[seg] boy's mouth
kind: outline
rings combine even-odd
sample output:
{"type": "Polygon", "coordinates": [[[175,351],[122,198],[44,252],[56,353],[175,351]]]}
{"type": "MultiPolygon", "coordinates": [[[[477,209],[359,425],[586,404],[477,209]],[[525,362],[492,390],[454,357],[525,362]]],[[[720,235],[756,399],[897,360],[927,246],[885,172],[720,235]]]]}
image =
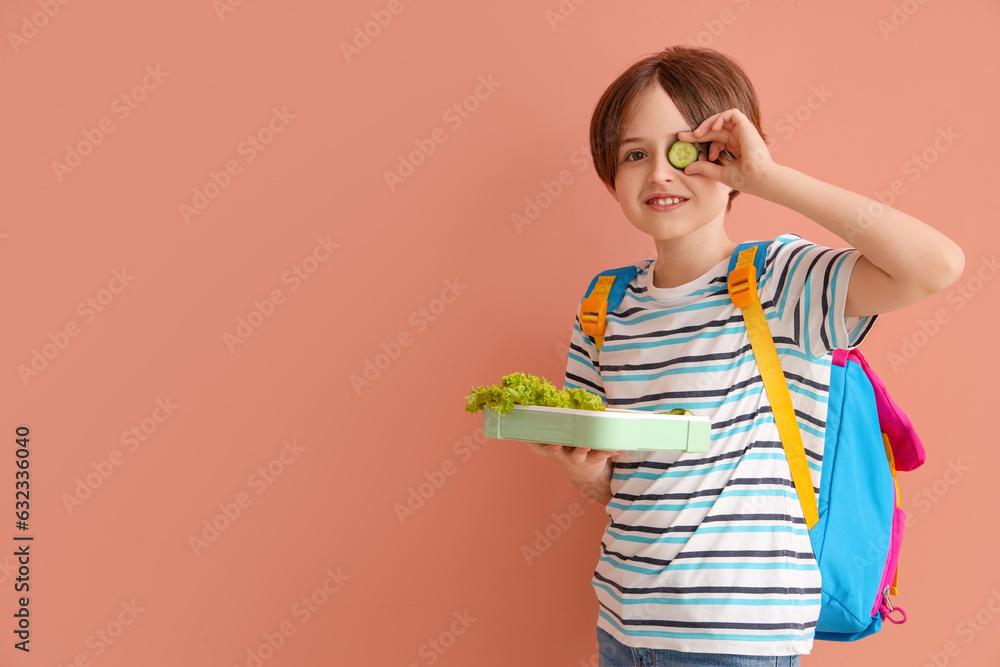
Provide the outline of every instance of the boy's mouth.
{"type": "Polygon", "coordinates": [[[660,212],[673,210],[679,207],[688,201],[686,198],[673,196],[661,197],[655,196],[647,200],[646,204],[650,206],[652,209],[660,212]]]}

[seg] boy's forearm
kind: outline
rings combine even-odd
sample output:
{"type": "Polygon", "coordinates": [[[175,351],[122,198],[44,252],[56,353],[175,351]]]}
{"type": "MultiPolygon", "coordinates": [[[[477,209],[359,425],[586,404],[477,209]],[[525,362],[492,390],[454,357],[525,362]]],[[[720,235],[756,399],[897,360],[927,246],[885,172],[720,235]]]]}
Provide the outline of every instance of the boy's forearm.
{"type": "Polygon", "coordinates": [[[892,278],[902,280],[929,293],[934,293],[953,283],[964,261],[960,247],[943,234],[915,218],[872,199],[814,178],[787,166],[775,164],[762,179],[756,195],[796,211],[809,218],[848,242],[872,263],[892,278]]]}

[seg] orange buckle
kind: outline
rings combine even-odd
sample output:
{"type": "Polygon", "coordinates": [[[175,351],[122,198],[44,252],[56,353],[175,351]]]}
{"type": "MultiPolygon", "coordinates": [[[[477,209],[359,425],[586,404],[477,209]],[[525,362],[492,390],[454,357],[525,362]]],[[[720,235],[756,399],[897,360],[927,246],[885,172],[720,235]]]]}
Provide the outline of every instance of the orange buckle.
{"type": "Polygon", "coordinates": [[[606,317],[608,305],[606,298],[594,297],[586,297],[582,302],[580,313],[580,320],[582,330],[589,335],[596,337],[603,334],[606,324],[606,317]]]}
{"type": "Polygon", "coordinates": [[[728,277],[728,289],[734,304],[739,308],[744,308],[752,304],[757,291],[756,280],[756,267],[752,265],[738,267],[732,270],[728,277]]]}

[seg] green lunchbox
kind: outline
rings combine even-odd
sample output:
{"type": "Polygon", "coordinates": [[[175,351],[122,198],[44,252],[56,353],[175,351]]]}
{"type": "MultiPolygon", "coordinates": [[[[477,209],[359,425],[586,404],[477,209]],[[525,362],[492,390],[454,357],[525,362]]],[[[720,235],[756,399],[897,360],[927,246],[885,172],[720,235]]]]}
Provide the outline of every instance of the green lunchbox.
{"type": "Polygon", "coordinates": [[[533,406],[514,405],[510,412],[502,416],[491,408],[484,408],[483,431],[485,437],[581,447],[604,450],[661,451],[691,452],[708,452],[710,443],[711,420],[706,417],[656,414],[646,411],[609,408],[603,411],[533,406]]]}

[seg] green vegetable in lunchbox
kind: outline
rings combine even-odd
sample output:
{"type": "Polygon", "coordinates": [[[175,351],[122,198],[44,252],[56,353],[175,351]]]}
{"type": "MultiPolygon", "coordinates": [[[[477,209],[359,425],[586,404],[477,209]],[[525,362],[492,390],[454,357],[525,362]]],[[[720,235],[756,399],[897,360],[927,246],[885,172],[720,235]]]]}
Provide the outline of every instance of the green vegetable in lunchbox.
{"type": "Polygon", "coordinates": [[[545,379],[524,373],[513,373],[503,377],[501,385],[473,387],[467,399],[466,412],[475,413],[485,408],[489,408],[504,416],[512,409],[514,404],[599,411],[605,410],[605,406],[600,397],[586,390],[578,388],[560,390],[545,379]]]}

